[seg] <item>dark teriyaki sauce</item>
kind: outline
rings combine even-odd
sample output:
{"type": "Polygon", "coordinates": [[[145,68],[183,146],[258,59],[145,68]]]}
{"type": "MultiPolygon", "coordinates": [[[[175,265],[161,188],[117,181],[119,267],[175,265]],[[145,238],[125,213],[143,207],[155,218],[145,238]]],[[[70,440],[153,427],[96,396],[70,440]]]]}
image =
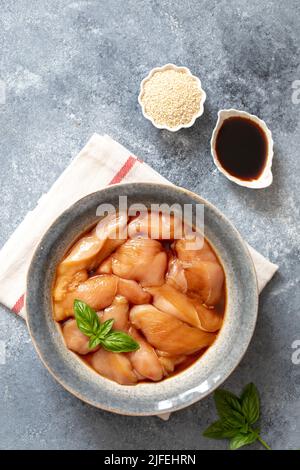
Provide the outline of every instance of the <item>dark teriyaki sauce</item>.
{"type": "Polygon", "coordinates": [[[265,133],[261,127],[253,121],[247,118],[239,117],[230,117],[224,121],[218,132],[216,140],[216,150],[217,158],[221,166],[232,176],[245,180],[253,180],[258,179],[265,167],[267,156],[267,139],[265,133]]]}

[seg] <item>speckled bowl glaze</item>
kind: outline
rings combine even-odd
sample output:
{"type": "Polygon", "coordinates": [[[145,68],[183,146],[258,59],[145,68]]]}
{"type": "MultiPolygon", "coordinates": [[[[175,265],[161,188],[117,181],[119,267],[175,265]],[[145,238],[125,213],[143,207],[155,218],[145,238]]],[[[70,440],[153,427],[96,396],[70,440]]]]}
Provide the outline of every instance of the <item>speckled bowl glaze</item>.
{"type": "Polygon", "coordinates": [[[181,409],[201,399],[213,391],[229,376],[239,363],[248,346],[254,331],[257,316],[258,296],[256,276],[253,264],[248,251],[240,235],[227,219],[212,205],[197,195],[184,189],[169,185],[145,183],[115,185],[92,194],[80,200],[61,215],[52,225],[44,236],[36,250],[28,273],[26,303],[28,327],[34,344],[43,363],[60,384],[80,399],[96,407],[117,413],[131,415],[156,415],[181,409]],[[134,386],[123,386],[102,377],[88,367],[73,353],[66,348],[62,335],[52,317],[51,293],[56,266],[76,238],[99,219],[96,215],[96,208],[103,203],[109,203],[117,207],[119,195],[128,195],[128,205],[133,203],[154,204],[204,204],[205,235],[213,246],[223,265],[226,277],[227,293],[227,304],[224,324],[215,342],[195,364],[179,374],[158,383],[147,383],[134,386]]]}

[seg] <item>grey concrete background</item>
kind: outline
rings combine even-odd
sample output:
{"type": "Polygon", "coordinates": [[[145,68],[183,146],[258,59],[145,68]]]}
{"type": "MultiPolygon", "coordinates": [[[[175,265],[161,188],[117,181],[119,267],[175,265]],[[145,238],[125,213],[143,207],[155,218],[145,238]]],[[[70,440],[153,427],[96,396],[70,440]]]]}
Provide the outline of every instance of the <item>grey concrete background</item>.
{"type": "MultiPolygon", "coordinates": [[[[254,381],[261,392],[262,406],[261,428],[264,438],[274,449],[291,449],[300,447],[300,366],[292,363],[292,342],[300,338],[299,289],[299,122],[300,104],[292,104],[292,82],[300,78],[299,55],[300,8],[298,0],[274,1],[247,0],[125,1],[0,0],[1,79],[6,83],[6,103],[0,106],[1,159],[0,164],[0,241],[2,245],[42,193],[47,190],[93,132],[107,133],[125,145],[173,182],[195,191],[208,199],[226,214],[250,243],[280,266],[280,271],[261,296],[258,324],[253,340],[241,364],[225,384],[230,390],[239,391],[247,382],[254,381]],[[274,183],[270,188],[257,191],[245,189],[232,184],[216,171],[210,155],[209,142],[219,109],[226,107],[245,109],[265,119],[273,132],[275,144],[274,183]],[[175,134],[157,130],[142,117],[137,101],[139,83],[151,68],[168,62],[188,66],[202,81],[208,96],[203,117],[192,128],[175,134]]],[[[87,406],[63,390],[42,366],[31,343],[23,321],[0,307],[0,340],[6,344],[6,364],[0,366],[0,448],[29,449],[225,449],[226,442],[203,439],[200,432],[216,418],[212,397],[174,414],[167,423],[154,417],[144,418],[116,416],[87,406]]]]}

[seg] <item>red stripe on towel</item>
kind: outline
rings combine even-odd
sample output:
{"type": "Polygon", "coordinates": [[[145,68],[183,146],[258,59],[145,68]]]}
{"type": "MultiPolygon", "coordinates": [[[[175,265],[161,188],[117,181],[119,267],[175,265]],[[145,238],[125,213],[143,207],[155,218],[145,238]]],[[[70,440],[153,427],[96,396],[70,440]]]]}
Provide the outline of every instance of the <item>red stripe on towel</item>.
{"type": "MultiPolygon", "coordinates": [[[[132,156],[129,156],[125,163],[115,175],[109,183],[109,185],[120,183],[123,179],[129,172],[132,169],[136,162],[143,163],[143,161],[132,156]]],[[[25,294],[23,294],[17,301],[13,307],[12,306],[12,311],[17,314],[19,314],[24,305],[24,298],[25,294]]]]}
{"type": "Polygon", "coordinates": [[[12,306],[12,311],[17,314],[19,314],[24,305],[24,293],[17,301],[13,307],[12,306]]]}
{"type": "Polygon", "coordinates": [[[109,185],[120,183],[123,179],[129,172],[135,164],[139,160],[132,156],[129,156],[125,163],[115,175],[109,183],[109,185]]]}

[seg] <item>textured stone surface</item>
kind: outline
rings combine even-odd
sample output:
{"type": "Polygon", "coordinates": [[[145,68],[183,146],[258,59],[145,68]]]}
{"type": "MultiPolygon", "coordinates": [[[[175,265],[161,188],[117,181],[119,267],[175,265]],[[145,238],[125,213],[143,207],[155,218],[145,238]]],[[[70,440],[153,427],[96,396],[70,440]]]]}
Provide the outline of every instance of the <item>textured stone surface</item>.
{"type": "MultiPolygon", "coordinates": [[[[300,367],[291,362],[293,340],[300,339],[299,288],[299,122],[300,106],[292,103],[292,82],[300,77],[298,62],[300,9],[298,0],[276,1],[198,1],[98,1],[24,0],[1,2],[0,25],[1,60],[0,79],[6,83],[6,104],[0,105],[1,150],[0,183],[1,232],[0,243],[4,243],[29,209],[33,208],[41,193],[46,191],[93,132],[107,133],[131,149],[173,182],[197,192],[211,201],[228,216],[251,244],[280,265],[280,271],[261,296],[259,318],[254,338],[244,359],[225,385],[236,392],[249,381],[254,381],[261,391],[262,405],[261,427],[265,438],[275,448],[300,448],[300,367]],[[209,151],[209,141],[219,108],[235,107],[256,113],[265,120],[273,132],[275,144],[274,183],[268,190],[252,191],[233,185],[215,170],[209,151]],[[139,83],[151,68],[168,62],[186,65],[201,79],[208,96],[203,117],[190,129],[174,134],[158,130],[142,117],[137,101],[139,83]]],[[[1,307],[0,312],[0,341],[6,342],[6,364],[0,366],[0,448],[183,449],[226,448],[226,442],[205,440],[200,433],[215,417],[212,397],[174,414],[167,423],[155,418],[140,418],[116,416],[91,408],[70,395],[54,382],[37,357],[23,322],[1,307]]]]}

